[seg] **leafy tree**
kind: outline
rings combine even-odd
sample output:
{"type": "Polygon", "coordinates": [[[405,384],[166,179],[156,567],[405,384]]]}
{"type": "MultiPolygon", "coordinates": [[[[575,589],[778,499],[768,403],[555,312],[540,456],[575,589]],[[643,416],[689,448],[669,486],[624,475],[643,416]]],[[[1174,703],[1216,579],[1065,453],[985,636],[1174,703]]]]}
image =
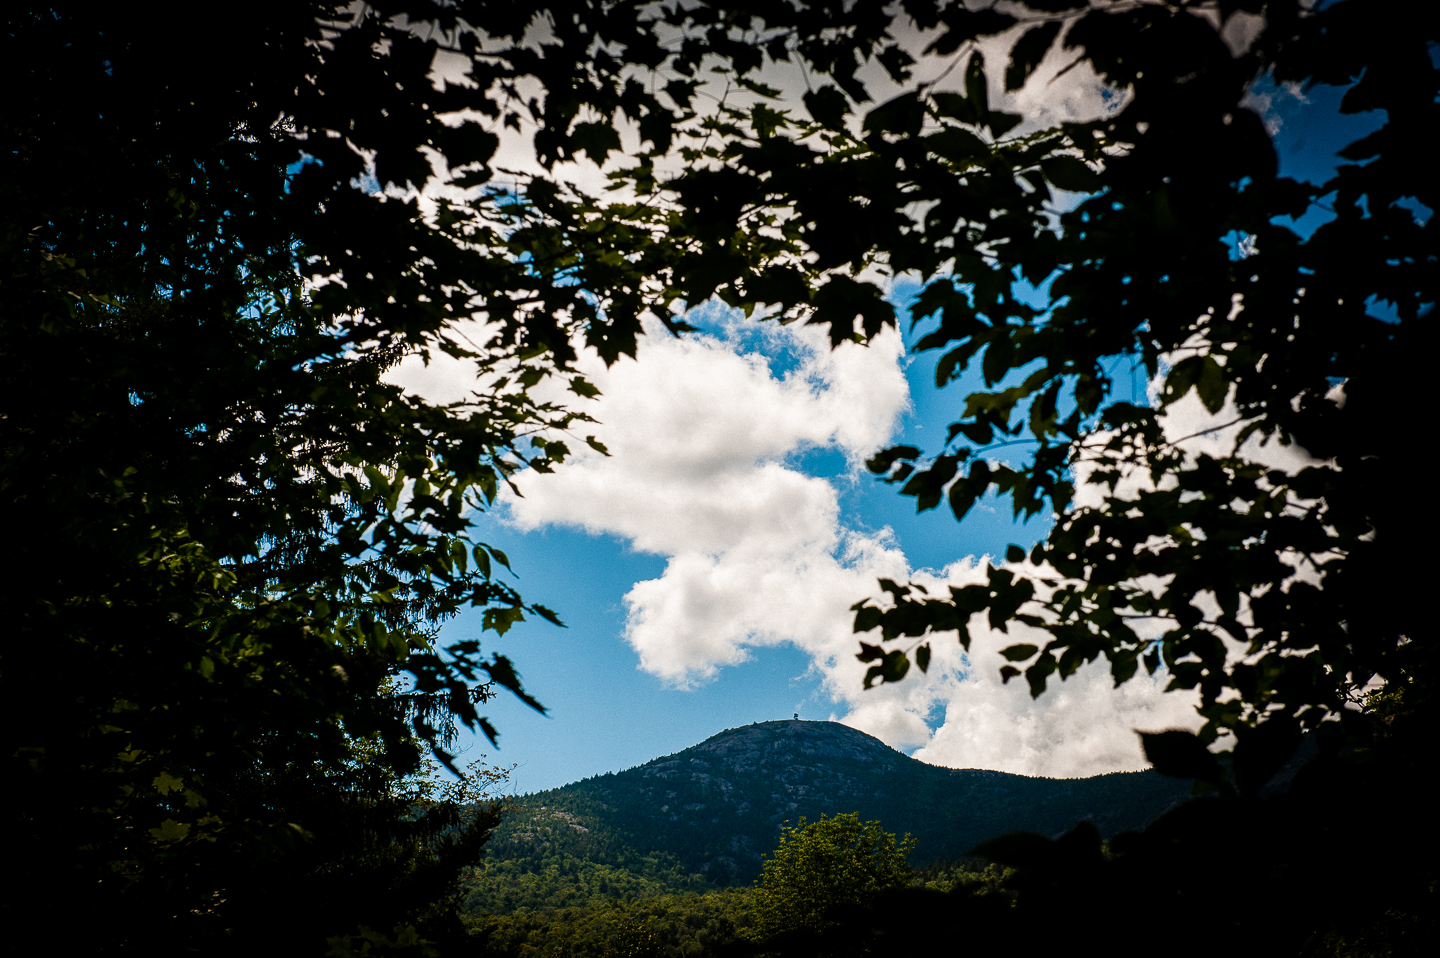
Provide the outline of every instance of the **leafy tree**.
{"type": "Polygon", "coordinates": [[[614,958],[660,958],[665,953],[662,939],[655,933],[652,922],[633,917],[623,921],[613,934],[605,954],[614,958]]]}
{"type": "MultiPolygon", "coordinates": [[[[1165,664],[1172,688],[1199,689],[1207,744],[1223,731],[1271,727],[1239,786],[1258,788],[1293,750],[1301,729],[1368,735],[1354,692],[1374,675],[1401,685],[1414,680],[1428,654],[1414,605],[1373,601],[1383,589],[1412,594],[1418,584],[1408,560],[1405,507],[1382,490],[1412,467],[1414,446],[1395,433],[1415,350],[1433,305],[1434,232],[1425,212],[1436,198],[1421,176],[1412,133],[1434,116],[1433,18],[1411,19],[1398,6],[1381,15],[1373,5],[1222,4],[1225,17],[1264,16],[1257,35],[1236,56],[1213,24],[1180,4],[1061,4],[1037,14],[1010,58],[1010,85],[1022,82],[1038,50],[1057,43],[1126,98],[1122,108],[1093,121],[1005,139],[1013,119],[988,111],[978,57],[970,58],[971,88],[955,124],[936,97],[909,93],[884,109],[943,112],[936,122],[993,140],[984,158],[954,171],[997,212],[933,211],[908,247],[928,250],[938,266],[942,236],[957,237],[952,271],[930,273],[915,312],[937,320],[919,347],[944,350],[937,386],[977,361],[989,390],[970,394],[943,450],[890,449],[871,464],[926,510],[946,501],[959,518],[991,487],[1012,497],[1017,517],[1053,508],[1059,519],[1044,543],[1008,557],[1042,571],[992,568],[988,583],[937,597],[887,582],[894,606],[859,606],[855,626],[891,640],[965,627],[976,613],[998,627],[1017,620],[1050,634],[1044,646],[1012,645],[1005,677],[1024,675],[1034,695],[1098,656],[1107,658],[1117,684],[1165,664]],[[1274,147],[1246,98],[1257,83],[1347,86],[1342,112],[1387,111],[1381,129],[1341,151],[1345,160],[1330,181],[1316,185],[1278,176],[1274,147]],[[1291,470],[1265,467],[1241,453],[1188,452],[1163,427],[1164,414],[1190,394],[1247,438],[1301,448],[1314,462],[1291,470]],[[1162,384],[1152,406],[1122,398],[1115,377],[1135,365],[1162,384]],[[1023,438],[1034,445],[1033,459],[1019,467],[990,465],[987,449],[1023,438]],[[1076,469],[1104,491],[1099,506],[1073,502],[1076,469]],[[1046,222],[1055,189],[1082,191],[1088,197],[1046,222]],[[1028,306],[1012,284],[1019,277],[1048,290],[1048,304],[1028,306]],[[1293,219],[1322,208],[1334,215],[1307,236],[1293,219]],[[1229,252],[1236,235],[1252,238],[1241,253],[1229,252]],[[1226,662],[1232,647],[1244,648],[1244,661],[1226,662]]],[[[1003,14],[956,14],[948,19],[943,48],[1019,24],[1003,14]]],[[[874,679],[897,680],[905,673],[906,651],[865,647],[874,679]]],[[[873,150],[897,158],[915,142],[875,112],[873,150]]],[[[945,200],[922,184],[909,201],[945,200]]]]}
{"type": "MultiPolygon", "coordinates": [[[[313,823],[311,834],[284,856],[284,869],[266,874],[264,888],[246,887],[231,877],[237,906],[263,914],[268,926],[261,941],[278,950],[317,954],[328,944],[328,953],[342,956],[370,954],[388,949],[435,954],[438,946],[454,947],[464,941],[467,932],[456,911],[464,894],[461,875],[478,857],[504,811],[488,790],[504,779],[505,771],[470,762],[466,778],[437,780],[438,765],[428,761],[426,773],[378,786],[374,779],[395,776],[369,742],[359,742],[349,773],[362,783],[345,782],[340,790],[319,770],[286,776],[284,782],[267,782],[268,793],[294,817],[313,823]]],[[[226,944],[255,946],[254,939],[226,944]]],[[[246,928],[230,937],[250,938],[246,928]]]]}
{"type": "Polygon", "coordinates": [[[782,828],[780,844],[765,864],[752,898],[753,935],[761,941],[795,933],[823,933],[837,924],[837,916],[864,906],[881,891],[908,886],[914,876],[907,859],[916,842],[907,835],[899,841],[876,821],[862,823],[856,813],[843,813],[808,824],[803,817],[797,826],[782,828]]]}
{"type": "MultiPolygon", "coordinates": [[[[406,782],[428,744],[443,762],[457,722],[496,735],[477,707],[503,687],[534,706],[510,661],[470,637],[439,647],[437,624],[468,605],[497,633],[543,607],[528,605],[502,577],[505,555],[467,537],[471,511],[485,508],[517,468],[549,468],[569,452],[557,437],[584,420],[529,394],[547,375],[594,392],[565,367],[574,333],[621,352],[634,331],[574,282],[591,268],[567,251],[567,225],[547,221],[489,182],[496,137],[476,123],[441,120],[469,106],[502,122],[527,63],[493,63],[448,5],[419,2],[401,11],[321,3],[251,4],[216,30],[197,31],[192,5],[151,4],[142,11],[64,3],[7,11],[0,60],[15,93],[0,110],[6,146],[0,200],[0,328],[5,369],[0,482],[12,537],[4,660],[5,748],[12,848],[32,873],[5,905],[13,924],[57,928],[78,911],[97,932],[97,951],[162,939],[186,947],[255,949],[257,937],[307,951],[315,938],[286,935],[290,918],[340,934],[357,911],[385,937],[433,902],[434,883],[413,882],[414,841],[457,841],[472,861],[492,819],[464,829],[453,801],[417,813],[406,782]],[[405,393],[382,377],[402,357],[447,355],[477,364],[476,393],[444,405],[405,393]],[[303,877],[364,893],[343,910],[299,915],[294,883],[303,877]],[[430,71],[442,50],[467,58],[478,90],[435,82],[430,71]],[[389,855],[408,888],[372,878],[389,855]]],[[[485,18],[490,37],[520,37],[534,12],[497,4],[485,18]]]]}

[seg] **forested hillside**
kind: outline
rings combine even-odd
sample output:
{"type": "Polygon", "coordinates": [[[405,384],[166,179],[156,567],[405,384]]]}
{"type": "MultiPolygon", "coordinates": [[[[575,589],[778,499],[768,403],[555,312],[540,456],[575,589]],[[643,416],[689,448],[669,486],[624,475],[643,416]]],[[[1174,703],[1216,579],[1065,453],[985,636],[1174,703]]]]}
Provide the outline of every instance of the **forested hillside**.
{"type": "Polygon", "coordinates": [[[624,771],[517,798],[488,844],[484,862],[466,874],[464,911],[471,929],[494,954],[593,956],[615,953],[709,954],[742,936],[751,925],[751,885],[759,873],[763,855],[773,854],[783,822],[848,812],[919,839],[911,864],[921,867],[915,880],[931,888],[988,887],[1000,880],[1003,869],[955,862],[986,838],[1021,829],[1058,835],[1079,819],[1092,820],[1105,835],[1141,826],[1189,795],[1187,783],[1146,772],[1114,774],[1074,780],[1041,779],[984,770],[953,770],[927,765],[895,751],[867,734],[837,723],[780,721],[725,730],[699,745],[624,771]]]}
{"type": "Polygon", "coordinates": [[[1086,818],[1107,835],[1142,826],[1188,794],[1188,783],[1146,772],[1113,774],[1074,780],[1041,779],[990,771],[945,769],[919,762],[850,727],[830,722],[779,721],[726,730],[693,747],[622,772],[601,776],[518,799],[487,847],[487,874],[504,882],[482,879],[499,910],[518,904],[518,877],[556,870],[577,876],[576,895],[585,888],[641,891],[642,879],[673,888],[749,884],[759,872],[762,854],[774,849],[782,822],[850,811],[883,823],[886,830],[918,838],[915,864],[964,857],[979,841],[1018,829],[1056,835],[1086,818]]]}

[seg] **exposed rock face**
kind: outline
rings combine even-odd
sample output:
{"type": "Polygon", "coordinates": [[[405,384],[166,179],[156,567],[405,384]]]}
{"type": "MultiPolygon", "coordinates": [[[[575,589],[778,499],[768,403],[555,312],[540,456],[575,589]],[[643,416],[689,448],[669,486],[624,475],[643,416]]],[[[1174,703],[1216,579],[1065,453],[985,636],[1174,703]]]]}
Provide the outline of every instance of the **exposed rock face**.
{"type": "Polygon", "coordinates": [[[888,830],[918,837],[917,860],[964,856],[979,841],[1013,830],[1031,830],[1053,835],[1088,817],[1106,834],[1141,825],[1187,795],[1187,784],[1145,773],[1121,773],[1080,780],[1037,779],[990,771],[945,769],[918,762],[857,730],[831,722],[775,721],[726,730],[693,747],[620,773],[602,776],[529,797],[492,842],[493,852],[503,858],[536,841],[578,857],[619,862],[627,855],[660,851],[676,854],[685,869],[703,872],[716,881],[750,881],[758,872],[762,854],[775,848],[782,822],[846,812],[881,821],[888,830]],[[601,844],[581,828],[612,837],[601,844]]]}

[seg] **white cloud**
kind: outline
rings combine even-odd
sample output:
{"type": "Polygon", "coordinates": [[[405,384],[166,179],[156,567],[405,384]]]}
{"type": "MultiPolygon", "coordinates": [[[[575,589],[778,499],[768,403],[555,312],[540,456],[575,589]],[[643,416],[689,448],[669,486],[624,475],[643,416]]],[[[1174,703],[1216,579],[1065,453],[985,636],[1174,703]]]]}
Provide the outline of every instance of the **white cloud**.
{"type": "Polygon", "coordinates": [[[747,326],[743,333],[762,335],[770,349],[787,349],[799,355],[796,367],[777,377],[760,353],[743,354],[714,336],[677,339],[655,330],[641,342],[638,361],[624,359],[608,370],[591,358],[585,371],[604,394],[589,411],[604,422],[594,430],[611,456],[587,452],[552,475],[529,475],[519,482],[524,497],[509,501],[510,516],[522,529],[557,523],[625,537],[639,550],[669,557],[662,577],[637,584],[625,598],[629,613],[626,637],[639,655],[642,667],[680,687],[713,678],[720,667],[744,661],[749,647],[790,641],[817,656],[838,632],[848,632],[848,606],[872,588],[876,575],[904,575],[904,557],[882,536],[865,536],[843,528],[836,487],[793,466],[791,456],[812,449],[838,448],[855,465],[889,437],[908,402],[898,334],[889,331],[866,349],[850,343],[831,353],[821,330],[747,326]]]}
{"type": "MultiPolygon", "coordinates": [[[[1001,684],[999,649],[1016,642],[1045,640],[1017,623],[1007,635],[977,627],[968,655],[952,635],[936,636],[928,675],[913,669],[905,681],[865,691],[849,605],[876,592],[877,577],[917,581],[933,588],[982,580],[987,557],[961,558],[944,571],[913,570],[890,532],[864,533],[841,511],[838,484],[868,477],[842,476],[832,481],[808,474],[794,462],[797,454],[813,450],[839,451],[855,469],[876,448],[890,441],[910,402],[899,335],[888,333],[867,348],[848,344],[832,352],[822,330],[752,323],[734,318],[723,336],[672,337],[658,329],[641,339],[637,360],[624,359],[608,370],[591,354],[581,364],[604,396],[582,403],[601,423],[593,430],[612,452],[608,458],[586,449],[551,475],[524,475],[518,480],[525,497],[507,501],[509,518],[523,530],[563,524],[624,538],[636,548],[668,559],[660,577],[636,583],[626,596],[626,633],[641,668],[682,689],[717,679],[760,647],[789,643],[806,653],[837,718],[934,764],[1066,777],[1146,767],[1134,730],[1198,726],[1193,693],[1163,693],[1164,677],[1138,677],[1115,690],[1103,659],[1089,664],[1033,701],[1023,680],[1001,684]],[[791,356],[791,368],[780,374],[774,357],[791,356]],[[737,341],[761,348],[743,352],[737,341]]],[[[1173,404],[1164,424],[1167,436],[1194,452],[1231,453],[1238,430],[1231,407],[1209,415],[1193,395],[1173,404]]],[[[432,398],[458,398],[475,386],[473,365],[441,359],[429,367],[401,366],[393,378],[432,398]]],[[[1250,440],[1241,454],[1291,471],[1313,462],[1302,450],[1250,440]]],[[[1098,506],[1096,487],[1080,481],[1077,502],[1098,506]]],[[[1133,496],[1149,478],[1137,473],[1119,492],[1133,496]]]]}
{"type": "Polygon", "coordinates": [[[1194,709],[1199,697],[1190,693],[1164,693],[1165,676],[1139,676],[1115,689],[1103,660],[1085,666],[1063,682],[1053,681],[1037,702],[1029,700],[1019,679],[1004,687],[997,676],[1002,660],[995,647],[971,657],[974,667],[973,677],[945,703],[944,722],[915,757],[929,763],[954,767],[974,767],[1053,777],[1079,777],[1148,767],[1134,730],[1197,729],[1201,723],[1194,709]]]}
{"type": "MultiPolygon", "coordinates": [[[[1007,633],[992,629],[978,617],[972,620],[970,649],[966,653],[952,633],[931,638],[932,660],[927,674],[914,670],[896,686],[860,693],[859,669],[833,685],[854,709],[843,721],[898,746],[920,746],[913,757],[941,766],[987,768],[1027,775],[1078,777],[1147,767],[1135,729],[1199,728],[1195,694],[1163,692],[1165,675],[1139,676],[1115,690],[1105,660],[1088,663],[1063,682],[1053,679],[1039,699],[1031,699],[1023,677],[1006,684],[1001,681],[1002,647],[1021,642],[1044,643],[1049,635],[1014,622],[1007,633]],[[923,719],[934,710],[944,714],[933,733],[923,719]]],[[[984,582],[987,557],[966,557],[938,574],[917,573],[911,579],[942,595],[946,586],[984,582]]]]}
{"type": "Polygon", "coordinates": [[[552,474],[521,476],[522,498],[508,500],[509,518],[523,530],[561,524],[625,538],[637,549],[667,557],[660,577],[636,583],[626,596],[626,633],[641,668],[682,689],[717,679],[759,647],[789,643],[806,652],[839,719],[934,763],[1059,777],[1145,767],[1133,729],[1194,725],[1191,698],[1164,694],[1147,678],[1113,691],[1103,663],[1092,664],[1033,702],[1023,682],[1000,684],[998,649],[1025,636],[980,633],[967,656],[952,635],[935,637],[929,674],[914,670],[904,682],[865,690],[848,606],[875,591],[877,577],[960,583],[983,576],[983,560],[962,559],[940,574],[913,570],[890,532],[863,533],[841,511],[838,484],[867,477],[819,478],[798,468],[794,457],[809,450],[839,451],[858,473],[862,459],[892,439],[909,402],[900,337],[888,332],[867,348],[848,344],[832,352],[822,330],[734,320],[724,335],[675,338],[656,330],[641,340],[637,360],[624,359],[608,370],[591,355],[581,362],[604,396],[584,405],[602,423],[593,430],[612,455],[585,452],[552,474]],[[770,357],[793,356],[793,367],[777,374],[770,357]],[[758,353],[736,347],[760,341],[758,353]],[[928,719],[944,715],[934,732],[928,719]]]}

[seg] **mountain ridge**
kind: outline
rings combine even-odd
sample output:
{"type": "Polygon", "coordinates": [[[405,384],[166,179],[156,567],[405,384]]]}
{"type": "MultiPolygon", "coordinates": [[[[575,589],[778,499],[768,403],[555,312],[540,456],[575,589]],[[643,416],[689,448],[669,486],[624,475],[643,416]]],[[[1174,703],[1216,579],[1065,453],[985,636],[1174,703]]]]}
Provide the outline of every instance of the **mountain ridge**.
{"type": "Polygon", "coordinates": [[[626,769],[517,798],[487,847],[487,859],[540,862],[558,855],[626,868],[660,854],[679,873],[703,875],[708,882],[723,885],[750,882],[759,872],[762,854],[774,849],[783,823],[849,812],[917,838],[916,862],[963,858],[979,841],[1019,829],[1055,835],[1088,818],[1105,835],[1141,826],[1189,795],[1189,783],[1160,777],[1152,771],[1112,773],[1080,779],[1046,779],[980,769],[951,769],[922,763],[853,728],[832,722],[781,720],[726,729],[693,746],[626,769]]]}

